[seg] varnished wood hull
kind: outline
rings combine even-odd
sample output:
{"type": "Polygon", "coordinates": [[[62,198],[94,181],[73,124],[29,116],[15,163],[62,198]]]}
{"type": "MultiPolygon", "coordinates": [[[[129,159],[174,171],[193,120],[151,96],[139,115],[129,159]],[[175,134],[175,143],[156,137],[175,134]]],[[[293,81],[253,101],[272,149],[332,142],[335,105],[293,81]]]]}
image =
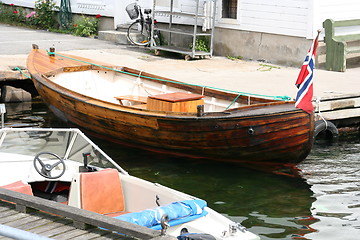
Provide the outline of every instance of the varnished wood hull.
{"type": "MultiPolygon", "coordinates": [[[[46,52],[39,50],[33,50],[30,54],[28,60],[28,69],[32,76],[34,84],[40,95],[54,113],[63,120],[76,125],[80,128],[116,142],[122,142],[130,145],[155,151],[191,157],[211,159],[230,162],[240,162],[252,164],[297,163],[305,159],[311,149],[313,141],[313,116],[301,110],[295,108],[293,102],[272,102],[267,100],[262,103],[218,113],[211,113],[200,116],[193,114],[174,114],[162,112],[153,112],[130,108],[88,97],[62,87],[48,80],[45,73],[56,71],[68,71],[62,68],[77,65],[81,68],[86,68],[88,64],[81,62],[65,61],[60,58],[48,56],[46,52]]],[[[214,96],[222,93],[212,91],[214,96]]],[[[194,93],[198,90],[191,89],[194,93]]]]}

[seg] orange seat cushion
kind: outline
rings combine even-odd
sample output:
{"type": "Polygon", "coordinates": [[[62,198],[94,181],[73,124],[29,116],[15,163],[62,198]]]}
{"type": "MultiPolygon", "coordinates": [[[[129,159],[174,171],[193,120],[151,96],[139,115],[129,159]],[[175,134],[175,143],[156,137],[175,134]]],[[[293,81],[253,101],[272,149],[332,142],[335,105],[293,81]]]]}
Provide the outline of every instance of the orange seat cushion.
{"type": "Polygon", "coordinates": [[[108,214],[120,212],[124,211],[124,199],[119,174],[116,169],[106,169],[101,171],[82,173],[80,175],[80,190],[81,208],[87,210],[101,214],[108,214]]]}
{"type": "Polygon", "coordinates": [[[32,189],[30,185],[26,183],[25,183],[20,180],[20,181],[15,182],[7,185],[1,186],[0,187],[1,188],[2,188],[18,192],[30,195],[33,195],[32,189]]]}

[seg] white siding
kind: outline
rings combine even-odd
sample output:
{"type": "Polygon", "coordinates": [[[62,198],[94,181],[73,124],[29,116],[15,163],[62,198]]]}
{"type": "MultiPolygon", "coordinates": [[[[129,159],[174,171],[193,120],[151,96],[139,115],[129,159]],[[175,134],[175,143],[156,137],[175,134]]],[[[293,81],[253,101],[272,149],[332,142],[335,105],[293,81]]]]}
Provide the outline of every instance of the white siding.
{"type": "MultiPolygon", "coordinates": [[[[345,19],[360,19],[360,0],[295,0],[238,0],[238,19],[235,20],[223,19],[218,14],[218,22],[217,26],[226,28],[242,30],[293,36],[304,37],[312,39],[316,36],[316,31],[322,28],[322,22],[328,18],[336,20],[345,19]]],[[[221,7],[221,0],[219,4],[221,7]]]]}
{"type": "Polygon", "coordinates": [[[319,6],[319,17],[323,20],[328,19],[326,18],[331,18],[335,20],[359,19],[360,19],[360,1],[358,0],[341,0],[343,1],[335,0],[321,0],[319,6]]]}
{"type": "MultiPolygon", "coordinates": [[[[360,0],[346,0],[340,1],[330,0],[324,1],[324,0],[319,3],[318,9],[319,8],[318,14],[315,14],[314,18],[316,23],[315,28],[322,28],[322,22],[329,18],[335,20],[360,19],[360,0]]],[[[336,28],[337,34],[349,34],[360,33],[360,26],[356,26],[352,27],[336,28]]],[[[325,35],[323,31],[322,36],[325,35]]]]}
{"type": "MultiPolygon", "coordinates": [[[[115,29],[118,25],[127,24],[129,24],[133,22],[135,20],[131,20],[127,13],[125,9],[127,5],[131,4],[135,2],[135,0],[112,0],[112,1],[114,4],[114,25],[115,29]]],[[[138,0],[137,2],[143,9],[148,8],[152,8],[153,6],[152,1],[148,0],[138,0]]]]}
{"type": "MultiPolygon", "coordinates": [[[[103,16],[114,16],[114,10],[113,12],[114,6],[114,1],[112,0],[78,0],[74,1],[75,0],[71,1],[71,9],[73,13],[80,13],[96,15],[99,14],[103,16]]],[[[57,0],[60,6],[60,0],[57,0]]]]}
{"type": "Polygon", "coordinates": [[[245,30],[278,34],[297,36],[306,36],[308,15],[309,11],[308,0],[274,0],[270,1],[266,0],[240,0],[239,7],[239,12],[240,16],[239,21],[240,29],[245,30]]]}
{"type": "MultiPolygon", "coordinates": [[[[73,13],[77,13],[81,14],[82,13],[91,15],[95,15],[99,14],[103,16],[114,16],[114,0],[72,0],[71,3],[71,9],[73,13]]],[[[35,4],[35,0],[2,0],[3,3],[10,4],[14,4],[18,6],[23,6],[25,7],[34,8],[35,4]]],[[[54,0],[57,6],[60,6],[61,0],[54,0]]]]}
{"type": "MultiPolygon", "coordinates": [[[[196,12],[196,1],[198,0],[173,0],[173,12],[188,13],[195,14],[196,12]]],[[[169,11],[170,9],[170,1],[172,0],[155,0],[156,8],[156,10],[160,10],[169,11]]],[[[185,17],[179,16],[173,16],[173,23],[184,24],[190,24],[190,25],[194,24],[194,18],[185,17]]],[[[158,22],[169,22],[169,14],[156,14],[155,17],[158,22]]],[[[198,14],[203,14],[204,12],[204,6],[205,0],[199,0],[199,5],[198,14]]],[[[202,21],[199,20],[198,24],[202,25],[202,21]]]]}
{"type": "Polygon", "coordinates": [[[3,0],[0,2],[8,4],[14,4],[18,6],[22,6],[26,7],[33,8],[35,4],[35,1],[25,0],[3,0]]]}

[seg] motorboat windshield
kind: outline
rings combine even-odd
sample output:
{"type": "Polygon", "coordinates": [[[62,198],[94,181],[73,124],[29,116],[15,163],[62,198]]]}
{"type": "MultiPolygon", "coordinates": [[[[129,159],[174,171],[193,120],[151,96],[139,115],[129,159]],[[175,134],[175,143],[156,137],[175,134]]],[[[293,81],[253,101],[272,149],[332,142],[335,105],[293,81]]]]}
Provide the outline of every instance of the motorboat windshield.
{"type": "Polygon", "coordinates": [[[127,173],[122,168],[107,155],[78,129],[26,128],[4,128],[0,130],[0,152],[1,156],[8,156],[5,161],[33,161],[34,157],[35,156],[40,153],[50,153],[54,154],[47,157],[56,158],[56,155],[65,161],[69,160],[77,162],[81,165],[90,166],[101,168],[117,168],[120,172],[127,173]]]}

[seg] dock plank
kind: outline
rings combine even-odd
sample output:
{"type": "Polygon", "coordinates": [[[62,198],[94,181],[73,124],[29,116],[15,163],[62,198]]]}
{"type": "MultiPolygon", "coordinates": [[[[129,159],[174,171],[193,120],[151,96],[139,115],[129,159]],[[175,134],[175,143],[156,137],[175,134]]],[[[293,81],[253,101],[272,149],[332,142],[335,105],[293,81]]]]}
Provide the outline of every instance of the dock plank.
{"type": "Polygon", "coordinates": [[[74,229],[70,230],[70,229],[67,231],[63,232],[60,234],[53,236],[51,237],[54,239],[64,240],[68,239],[72,239],[78,236],[79,236],[83,235],[87,233],[87,231],[78,229],[74,229]]]}
{"type": "Polygon", "coordinates": [[[32,233],[38,234],[42,235],[43,233],[51,230],[55,228],[57,228],[61,226],[68,225],[72,224],[72,221],[68,219],[61,219],[54,221],[32,229],[30,229],[32,233]]]}
{"type": "Polygon", "coordinates": [[[50,223],[50,220],[46,219],[34,219],[34,220],[28,223],[27,223],[16,227],[19,229],[23,230],[27,230],[31,231],[30,230],[41,226],[46,225],[50,223]]]}
{"type": "Polygon", "coordinates": [[[70,231],[74,229],[74,227],[67,225],[61,225],[59,226],[51,229],[42,233],[41,235],[46,237],[53,238],[58,235],[65,232],[70,231]]]}
{"type": "Polygon", "coordinates": [[[11,216],[15,214],[16,213],[18,213],[14,210],[9,209],[6,211],[1,212],[1,217],[2,217],[0,221],[0,223],[2,223],[1,220],[3,220],[3,218],[11,216]]]}
{"type": "Polygon", "coordinates": [[[2,212],[9,211],[10,210],[9,206],[5,206],[3,201],[2,203],[1,201],[0,206],[0,214],[2,212]]]}
{"type": "Polygon", "coordinates": [[[109,233],[108,231],[100,229],[101,228],[92,228],[94,229],[89,229],[87,233],[86,234],[75,237],[72,239],[79,240],[85,240],[94,238],[99,239],[97,238],[103,237],[107,235],[115,235],[106,239],[116,239],[120,236],[117,234],[109,233]]]}
{"type": "Polygon", "coordinates": [[[38,219],[35,219],[31,216],[25,215],[27,214],[22,214],[23,216],[21,218],[14,221],[9,222],[6,224],[7,226],[19,228],[19,226],[31,223],[36,220],[38,219]]]}
{"type": "Polygon", "coordinates": [[[5,217],[1,217],[0,222],[0,224],[3,224],[8,225],[8,223],[18,220],[24,217],[25,216],[27,215],[22,213],[18,213],[14,210],[12,210],[8,212],[11,214],[6,214],[5,217]]]}
{"type": "Polygon", "coordinates": [[[120,239],[129,240],[134,238],[127,237],[114,233],[108,233],[110,232],[99,228],[92,228],[94,229],[90,229],[87,234],[86,234],[73,238],[75,240],[79,240],[98,239],[120,239]]]}
{"type": "MultiPolygon", "coordinates": [[[[37,211],[29,214],[32,218],[33,220],[34,221],[28,224],[24,224],[20,226],[17,227],[20,229],[25,230],[32,231],[32,232],[36,230],[38,231],[41,230],[42,226],[44,229],[46,225],[46,227],[45,231],[51,223],[54,223],[54,221],[59,220],[59,217],[54,215],[49,215],[41,212],[37,212],[37,211]]],[[[72,222],[73,221],[67,220],[67,224],[71,224],[72,222]]]]}
{"type": "Polygon", "coordinates": [[[118,240],[133,239],[131,238],[127,238],[123,236],[119,236],[118,234],[107,234],[107,235],[96,238],[96,240],[107,240],[111,239],[115,240],[120,239],[118,240]]]}

